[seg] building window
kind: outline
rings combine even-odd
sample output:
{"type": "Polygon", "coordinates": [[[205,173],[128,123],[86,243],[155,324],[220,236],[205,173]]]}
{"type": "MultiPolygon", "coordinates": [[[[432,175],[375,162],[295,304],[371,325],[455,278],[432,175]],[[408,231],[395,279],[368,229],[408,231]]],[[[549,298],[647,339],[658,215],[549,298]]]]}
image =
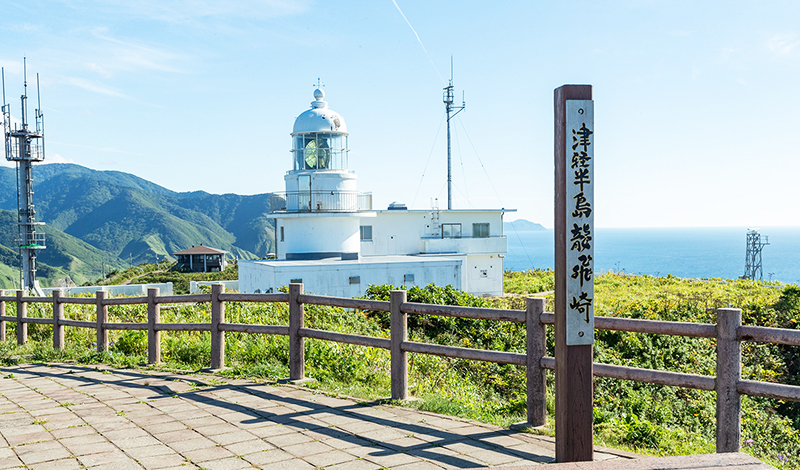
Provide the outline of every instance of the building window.
{"type": "Polygon", "coordinates": [[[284,228],[282,225],[280,228],[280,241],[283,242],[284,240],[284,228]]]}
{"type": "Polygon", "coordinates": [[[405,274],[404,277],[404,282],[414,282],[415,280],[415,275],[413,274],[405,274]]]}
{"type": "Polygon", "coordinates": [[[371,241],[373,240],[372,235],[372,226],[370,225],[363,225],[361,226],[360,227],[360,240],[363,241],[371,241]]]}
{"type": "Polygon", "coordinates": [[[297,279],[291,279],[290,282],[292,284],[301,284],[303,283],[303,279],[301,278],[297,279]]]}
{"type": "Polygon", "coordinates": [[[349,284],[353,285],[360,284],[360,276],[350,276],[349,279],[349,284]]]}
{"type": "Polygon", "coordinates": [[[473,238],[489,238],[489,223],[473,223],[473,238]]]}
{"type": "Polygon", "coordinates": [[[442,225],[442,238],[461,238],[462,234],[461,225],[460,223],[446,223],[442,225]]]}

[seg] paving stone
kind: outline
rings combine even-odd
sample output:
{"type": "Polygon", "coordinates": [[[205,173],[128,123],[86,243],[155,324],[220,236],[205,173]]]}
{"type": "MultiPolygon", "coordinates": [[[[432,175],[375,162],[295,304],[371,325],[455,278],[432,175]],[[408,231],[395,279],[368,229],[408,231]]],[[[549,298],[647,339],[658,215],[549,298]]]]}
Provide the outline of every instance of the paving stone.
{"type": "Polygon", "coordinates": [[[326,452],[333,450],[331,447],[323,443],[315,441],[286,446],[282,446],[281,449],[298,457],[303,457],[326,452]]]}
{"type": "Polygon", "coordinates": [[[277,447],[281,448],[292,445],[314,441],[312,438],[301,433],[295,432],[295,433],[279,435],[277,436],[266,437],[265,440],[271,444],[277,447]]]}
{"type": "Polygon", "coordinates": [[[243,455],[274,449],[275,447],[263,440],[259,439],[253,439],[255,440],[249,440],[224,446],[235,455],[243,455]]]}
{"type": "Polygon", "coordinates": [[[336,470],[373,470],[381,468],[380,465],[370,462],[366,460],[355,460],[346,462],[328,467],[325,469],[336,470]]]}
{"type": "Polygon", "coordinates": [[[129,458],[125,457],[121,457],[116,461],[112,463],[106,463],[91,467],[91,470],[142,470],[142,466],[135,461],[129,458]]]}
{"type": "Polygon", "coordinates": [[[136,460],[152,457],[176,454],[176,451],[169,447],[163,444],[160,444],[155,446],[139,447],[126,450],[126,453],[136,460]]]}
{"type": "Polygon", "coordinates": [[[251,441],[257,437],[252,434],[243,430],[235,430],[237,431],[220,434],[210,436],[210,438],[217,443],[224,445],[234,444],[240,442],[251,441]]]}
{"type": "Polygon", "coordinates": [[[170,432],[155,434],[153,436],[163,443],[169,444],[183,440],[192,439],[202,436],[193,430],[186,429],[184,430],[170,431],[170,432]]]}
{"type": "Polygon", "coordinates": [[[278,449],[273,450],[269,450],[261,452],[257,452],[249,454],[245,454],[243,458],[254,465],[264,465],[278,462],[282,462],[295,459],[293,455],[278,449]]]}
{"type": "Polygon", "coordinates": [[[184,440],[173,443],[169,446],[176,451],[182,453],[188,451],[214,447],[218,444],[205,437],[199,436],[192,439],[184,440]]]}
{"type": "Polygon", "coordinates": [[[27,434],[13,435],[9,436],[5,439],[9,445],[14,446],[38,442],[42,441],[53,440],[54,438],[51,433],[45,431],[40,432],[36,432],[27,434]]]}
{"type": "Polygon", "coordinates": [[[82,468],[81,464],[74,458],[64,458],[66,459],[52,460],[54,461],[44,462],[38,463],[30,467],[33,470],[78,470],[82,468]]]}
{"type": "Polygon", "coordinates": [[[193,429],[197,432],[206,436],[213,436],[221,434],[234,432],[240,430],[236,427],[228,423],[219,424],[207,426],[203,426],[193,429]]]}
{"type": "Polygon", "coordinates": [[[394,468],[397,470],[441,470],[443,466],[435,465],[430,462],[426,461],[417,462],[403,465],[394,468]]]}
{"type": "Polygon", "coordinates": [[[59,439],[72,437],[86,435],[94,434],[98,433],[92,427],[88,426],[74,426],[76,427],[71,427],[52,430],[51,433],[55,439],[59,439]]]}
{"type": "Polygon", "coordinates": [[[232,457],[218,460],[214,460],[201,463],[202,468],[206,468],[209,470],[237,470],[245,468],[252,468],[251,464],[239,458],[232,457]]]}
{"type": "Polygon", "coordinates": [[[113,444],[126,451],[133,448],[149,446],[153,446],[161,444],[159,440],[153,437],[148,435],[148,436],[137,437],[128,439],[121,439],[113,441],[113,444]]]}
{"type": "Polygon", "coordinates": [[[267,464],[260,466],[261,470],[305,470],[314,469],[315,467],[311,464],[299,459],[291,460],[267,464]]]}
{"type": "Polygon", "coordinates": [[[387,453],[388,452],[373,451],[373,452],[363,457],[363,459],[377,464],[382,467],[391,468],[402,465],[422,461],[420,458],[405,453],[392,451],[387,453]]]}
{"type": "Polygon", "coordinates": [[[218,460],[235,456],[230,451],[220,446],[215,446],[213,447],[208,447],[182,452],[183,455],[191,460],[191,461],[200,463],[211,460],[218,460]]]}
{"type": "Polygon", "coordinates": [[[148,470],[155,469],[160,469],[165,467],[180,466],[188,461],[182,456],[176,453],[137,458],[136,459],[141,466],[148,470]]]}
{"type": "Polygon", "coordinates": [[[329,467],[341,463],[347,462],[358,459],[358,457],[340,450],[334,450],[307,456],[303,459],[316,467],[329,467]]]}

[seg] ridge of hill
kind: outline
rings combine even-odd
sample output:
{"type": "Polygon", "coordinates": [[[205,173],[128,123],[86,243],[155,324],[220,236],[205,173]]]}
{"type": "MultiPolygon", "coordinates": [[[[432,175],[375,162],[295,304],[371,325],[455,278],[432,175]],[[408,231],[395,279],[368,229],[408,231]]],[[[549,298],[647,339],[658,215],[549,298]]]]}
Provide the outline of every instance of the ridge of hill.
{"type": "Polygon", "coordinates": [[[527,231],[543,231],[548,230],[543,225],[529,221],[525,219],[519,219],[512,221],[503,223],[504,231],[509,230],[513,230],[522,232],[527,231]]]}
{"type": "MultiPolygon", "coordinates": [[[[274,238],[271,220],[264,215],[269,212],[269,193],[246,196],[231,194],[216,195],[201,191],[179,193],[130,174],[117,171],[98,171],[72,164],[36,165],[34,172],[35,202],[38,220],[46,223],[44,230],[48,237],[48,248],[38,253],[40,262],[60,271],[61,278],[70,273],[74,280],[100,277],[103,260],[108,264],[155,262],[161,259],[170,258],[170,254],[200,243],[229,251],[233,257],[248,259],[259,258],[274,250],[274,238]]],[[[7,234],[0,243],[17,256],[13,241],[16,235],[16,177],[14,168],[0,167],[0,208],[11,212],[0,220],[7,234]]],[[[15,266],[8,261],[10,255],[4,251],[0,255],[0,276],[11,268],[16,272],[19,262],[15,266]]],[[[55,279],[40,272],[41,277],[55,279]]]]}

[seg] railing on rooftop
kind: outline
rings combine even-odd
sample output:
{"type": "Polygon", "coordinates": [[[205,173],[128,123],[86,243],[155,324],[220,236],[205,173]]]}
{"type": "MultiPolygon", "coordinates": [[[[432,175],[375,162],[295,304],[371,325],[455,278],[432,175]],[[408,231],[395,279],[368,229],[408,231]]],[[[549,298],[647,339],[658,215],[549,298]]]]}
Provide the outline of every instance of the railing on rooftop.
{"type": "Polygon", "coordinates": [[[322,212],[359,212],[372,210],[372,194],[367,192],[331,190],[333,191],[314,191],[280,192],[272,193],[270,200],[271,213],[300,213],[307,212],[311,213],[322,212]]]}
{"type": "MultiPolygon", "coordinates": [[[[161,361],[160,331],[209,331],[211,335],[210,365],[213,370],[223,368],[225,361],[225,331],[289,336],[290,379],[296,381],[305,379],[304,339],[309,338],[387,349],[391,356],[391,399],[402,400],[408,399],[407,356],[409,352],[465,359],[526,366],[527,388],[527,423],[536,426],[544,425],[546,420],[546,369],[555,369],[555,358],[546,356],[545,339],[546,325],[554,325],[554,314],[545,312],[545,299],[528,297],[526,311],[407,303],[405,291],[392,291],[390,302],[304,294],[302,284],[290,284],[288,293],[256,294],[225,293],[222,284],[214,284],[211,294],[159,296],[159,289],[149,289],[146,297],[108,298],[106,292],[98,291],[95,298],[63,297],[59,291],[53,291],[53,297],[24,297],[21,290],[14,296],[0,296],[0,341],[6,341],[6,322],[15,322],[18,345],[27,341],[27,325],[31,323],[53,325],[53,345],[55,349],[64,349],[64,326],[96,329],[98,352],[109,350],[109,330],[140,330],[148,332],[148,363],[155,364],[161,361]],[[407,314],[448,316],[452,317],[525,323],[527,334],[526,353],[483,350],[409,341],[407,334],[407,314]],[[304,327],[304,304],[390,312],[390,339],[334,332],[304,327]],[[287,302],[289,306],[289,325],[238,324],[225,322],[225,302],[287,302]],[[211,323],[160,323],[160,307],[164,304],[211,302],[211,323]],[[112,323],[108,321],[108,305],[147,304],[148,323],[112,323]],[[96,321],[64,320],[64,304],[88,304],[96,306],[96,321]],[[52,305],[52,318],[27,318],[27,303],[47,303],[52,305]],[[16,303],[16,316],[6,316],[6,302],[16,303]]],[[[794,330],[741,325],[741,309],[717,309],[717,324],[706,324],[607,317],[595,317],[596,329],[716,339],[717,348],[717,377],[597,363],[592,364],[594,376],[713,391],[717,393],[717,452],[737,452],[740,446],[740,395],[747,395],[800,402],[800,387],[741,379],[741,341],[749,341],[800,346],[800,330],[794,330]]]]}

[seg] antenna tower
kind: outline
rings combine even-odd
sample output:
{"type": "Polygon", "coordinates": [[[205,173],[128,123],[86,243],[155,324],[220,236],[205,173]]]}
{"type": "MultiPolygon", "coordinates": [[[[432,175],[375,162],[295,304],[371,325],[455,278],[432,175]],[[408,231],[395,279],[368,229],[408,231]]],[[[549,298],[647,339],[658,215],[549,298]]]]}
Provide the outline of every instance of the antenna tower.
{"type": "Polygon", "coordinates": [[[465,108],[465,101],[462,94],[462,106],[453,106],[454,98],[453,73],[453,59],[451,55],[451,75],[448,86],[443,89],[443,101],[446,107],[447,119],[447,192],[448,192],[447,207],[448,211],[452,209],[452,204],[451,189],[452,184],[451,161],[451,143],[450,120],[465,108]]]}
{"type": "Polygon", "coordinates": [[[46,247],[44,233],[36,233],[36,226],[45,224],[35,221],[35,211],[33,201],[33,163],[44,161],[44,122],[39,91],[39,78],[37,73],[37,97],[38,107],[34,113],[35,129],[29,129],[27,105],[27,70],[26,59],[23,59],[23,69],[24,91],[21,97],[21,119],[19,123],[12,123],[10,107],[6,102],[4,78],[4,70],[0,69],[2,76],[3,100],[2,109],[5,157],[16,164],[18,214],[18,237],[16,241],[21,258],[21,290],[38,295],[43,295],[36,279],[36,251],[46,247]]]}
{"type": "Polygon", "coordinates": [[[758,280],[762,280],[763,275],[762,268],[762,261],[761,252],[764,246],[769,245],[768,239],[765,235],[763,243],[761,237],[757,229],[749,229],[747,233],[746,259],[745,268],[745,272],[741,279],[758,280]]]}

